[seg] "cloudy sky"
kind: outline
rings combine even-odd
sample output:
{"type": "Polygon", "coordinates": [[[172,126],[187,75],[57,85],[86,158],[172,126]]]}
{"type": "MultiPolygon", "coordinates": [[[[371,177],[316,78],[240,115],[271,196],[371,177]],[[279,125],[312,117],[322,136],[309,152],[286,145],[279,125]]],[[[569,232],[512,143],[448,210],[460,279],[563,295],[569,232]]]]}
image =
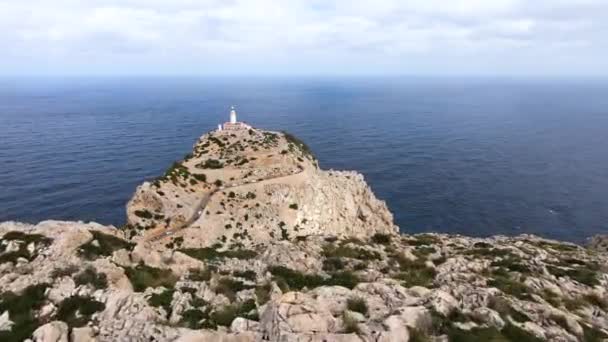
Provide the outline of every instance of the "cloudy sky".
{"type": "Polygon", "coordinates": [[[0,43],[2,47],[0,74],[57,74],[61,75],[96,74],[185,74],[190,75],[255,74],[260,75],[291,74],[488,75],[560,75],[608,76],[608,0],[277,0],[0,0],[0,43]]]}

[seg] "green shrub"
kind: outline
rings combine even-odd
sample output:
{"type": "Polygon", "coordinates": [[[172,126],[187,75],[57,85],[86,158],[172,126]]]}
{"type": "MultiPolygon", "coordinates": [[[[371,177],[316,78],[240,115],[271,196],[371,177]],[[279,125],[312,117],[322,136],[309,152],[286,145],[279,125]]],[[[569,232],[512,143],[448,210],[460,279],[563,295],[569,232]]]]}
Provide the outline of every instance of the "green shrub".
{"type": "Polygon", "coordinates": [[[12,292],[5,292],[0,295],[0,312],[9,311],[10,320],[14,323],[10,331],[0,330],[0,341],[13,342],[19,342],[31,337],[32,333],[41,323],[35,315],[35,311],[39,309],[44,304],[45,298],[45,291],[51,285],[44,283],[41,284],[31,285],[24,289],[21,294],[16,294],[12,292]]]}
{"type": "Polygon", "coordinates": [[[361,314],[366,315],[367,315],[368,311],[368,307],[364,299],[359,297],[352,297],[354,298],[349,298],[347,301],[347,306],[348,310],[361,313],[361,314]]]}
{"type": "Polygon", "coordinates": [[[73,275],[75,273],[79,270],[78,266],[74,265],[67,265],[69,266],[55,268],[52,272],[51,275],[52,278],[59,278],[73,275]]]}
{"type": "Polygon", "coordinates": [[[138,292],[143,292],[148,286],[153,288],[161,286],[168,288],[173,288],[178,279],[178,277],[173,274],[170,269],[161,269],[148,266],[144,264],[140,264],[135,267],[126,267],[125,272],[132,284],[135,291],[138,292]]]}
{"type": "Polygon", "coordinates": [[[396,259],[399,265],[400,272],[395,275],[394,278],[404,281],[407,287],[418,286],[431,287],[437,272],[432,268],[427,267],[425,262],[421,257],[415,260],[411,260],[402,255],[398,255],[396,259]]]}
{"type": "Polygon", "coordinates": [[[224,167],[223,163],[222,163],[218,160],[212,159],[208,159],[196,165],[197,168],[204,169],[220,169],[224,167]]]}
{"type": "Polygon", "coordinates": [[[343,271],[330,274],[330,278],[325,281],[323,285],[330,286],[341,286],[345,287],[349,289],[353,289],[356,285],[360,283],[360,279],[353,273],[349,271],[343,271]]]}
{"type": "Polygon", "coordinates": [[[94,230],[89,231],[93,236],[92,240],[80,246],[78,252],[81,256],[89,260],[92,260],[102,256],[111,256],[113,252],[122,249],[130,250],[136,245],[127,241],[109,234],[105,234],[94,230]],[[93,243],[97,240],[97,244],[93,243]]]}
{"type": "Polygon", "coordinates": [[[499,313],[503,317],[510,317],[517,322],[523,323],[531,320],[526,314],[517,310],[513,308],[505,298],[501,297],[492,297],[489,302],[488,307],[494,310],[499,313]]]}
{"type": "Polygon", "coordinates": [[[371,241],[376,244],[380,244],[385,245],[390,244],[391,240],[391,236],[388,234],[375,233],[371,238],[371,241]]]}
{"type": "Polygon", "coordinates": [[[202,321],[209,318],[209,314],[206,308],[202,310],[200,309],[190,309],[183,312],[180,322],[180,325],[190,329],[196,329],[194,330],[202,329],[203,327],[202,321]]]}
{"type": "Polygon", "coordinates": [[[332,257],[324,259],[323,264],[323,270],[327,272],[333,272],[344,269],[345,265],[341,258],[335,257],[332,257]]]}
{"type": "Polygon", "coordinates": [[[188,273],[188,279],[192,281],[202,282],[205,281],[209,281],[211,278],[212,274],[211,270],[207,269],[203,269],[191,268],[188,273]]]}
{"type": "Polygon", "coordinates": [[[261,285],[256,286],[255,292],[258,303],[260,306],[265,304],[266,303],[270,300],[270,295],[272,287],[270,283],[266,283],[261,285]]]}
{"type": "MultiPolygon", "coordinates": [[[[19,258],[23,258],[32,261],[39,255],[35,252],[31,254],[27,248],[30,243],[40,246],[47,246],[52,243],[52,239],[46,237],[46,236],[38,234],[29,234],[18,231],[12,231],[5,234],[0,240],[9,241],[21,241],[18,245],[18,250],[6,253],[0,254],[0,263],[11,262],[16,263],[19,258]]],[[[4,248],[4,246],[0,244],[4,248]]]]}
{"type": "Polygon", "coordinates": [[[298,204],[294,203],[293,203],[289,205],[289,208],[295,210],[299,209],[298,208],[298,204]]]}
{"type": "Polygon", "coordinates": [[[223,251],[219,251],[213,247],[205,247],[203,248],[193,248],[179,249],[179,251],[189,256],[202,261],[210,261],[225,258],[248,259],[254,258],[258,253],[252,250],[242,249],[229,250],[223,251]]]}
{"type": "Polygon", "coordinates": [[[108,284],[107,277],[105,273],[98,273],[94,267],[90,266],[83,271],[75,276],[74,279],[76,285],[84,285],[91,284],[94,288],[99,289],[103,289],[107,288],[108,284]]]}
{"type": "Polygon", "coordinates": [[[206,175],[204,174],[192,174],[192,177],[198,181],[202,182],[206,182],[206,175]]]}
{"type": "Polygon", "coordinates": [[[588,342],[602,342],[606,341],[607,338],[608,340],[608,334],[607,334],[595,327],[590,325],[588,325],[585,323],[581,323],[583,330],[584,335],[583,336],[583,341],[588,342]]]}
{"type": "Polygon", "coordinates": [[[527,274],[531,273],[530,268],[521,262],[521,258],[511,255],[512,256],[507,256],[500,259],[501,260],[496,260],[491,263],[491,266],[496,267],[503,267],[509,270],[514,272],[518,272],[523,274],[527,274]]]}
{"type": "Polygon", "coordinates": [[[306,274],[287,268],[283,266],[272,266],[267,270],[274,276],[279,278],[283,281],[288,285],[290,289],[295,290],[299,290],[305,287],[311,289],[323,285],[325,281],[324,278],[319,275],[306,274]]]}
{"type": "Polygon", "coordinates": [[[67,323],[69,327],[81,327],[87,324],[91,317],[96,312],[102,311],[105,309],[105,305],[101,302],[99,302],[88,297],[76,296],[65,298],[60,304],[56,316],[57,319],[67,323]]]}
{"type": "Polygon", "coordinates": [[[255,286],[246,285],[242,282],[238,280],[232,278],[226,277],[221,277],[218,281],[214,288],[215,292],[219,294],[223,294],[233,302],[236,298],[236,294],[241,291],[247,289],[253,288],[255,286]]]}
{"type": "Polygon", "coordinates": [[[157,307],[162,307],[165,311],[167,317],[171,317],[172,309],[171,305],[175,291],[174,289],[166,289],[159,293],[155,293],[151,295],[148,299],[148,303],[152,306],[157,307]]]}
{"type": "Polygon", "coordinates": [[[488,248],[482,247],[484,248],[480,248],[470,249],[465,252],[465,255],[469,255],[477,257],[488,257],[493,258],[502,257],[506,257],[508,256],[513,257],[511,250],[507,249],[495,248],[488,248]]]}
{"type": "Polygon", "coordinates": [[[412,236],[412,237],[405,240],[405,242],[409,245],[413,246],[432,245],[436,244],[440,242],[439,238],[435,236],[427,234],[418,234],[420,235],[412,236]]]}
{"type": "Polygon", "coordinates": [[[361,332],[359,325],[355,318],[350,315],[346,312],[344,312],[342,317],[343,323],[343,330],[342,332],[346,334],[360,334],[361,332]]]}
{"type": "Polygon", "coordinates": [[[214,183],[215,186],[220,187],[224,184],[223,183],[220,179],[217,179],[214,183]]]}
{"type": "Polygon", "coordinates": [[[145,219],[152,219],[154,216],[151,212],[146,209],[142,210],[135,210],[134,213],[135,216],[145,219]]]}
{"type": "Polygon", "coordinates": [[[40,234],[30,234],[18,231],[10,231],[3,235],[0,240],[10,241],[14,241],[16,240],[21,241],[27,245],[31,243],[46,245],[51,245],[52,239],[40,234]]]}
{"type": "Polygon", "coordinates": [[[315,159],[314,154],[313,154],[311,149],[302,141],[298,138],[291,134],[284,131],[283,130],[283,134],[288,143],[292,144],[298,148],[301,151],[302,155],[310,158],[314,160],[315,159]]]}
{"type": "Polygon", "coordinates": [[[249,270],[245,270],[247,271],[234,271],[232,276],[239,277],[252,281],[255,281],[257,276],[255,271],[249,270]]]}
{"type": "Polygon", "coordinates": [[[566,276],[573,280],[578,282],[592,287],[600,284],[600,283],[597,277],[597,272],[587,267],[581,267],[565,268],[547,265],[547,271],[551,274],[559,278],[566,276]]]}
{"type": "Polygon", "coordinates": [[[494,277],[487,282],[488,286],[495,287],[507,294],[513,295],[517,298],[526,300],[530,299],[531,292],[529,288],[521,281],[512,279],[507,276],[500,273],[495,273],[491,276],[494,277]]]}
{"type": "Polygon", "coordinates": [[[323,246],[323,255],[328,258],[333,257],[342,257],[358,259],[363,260],[380,260],[381,256],[378,252],[358,247],[353,247],[343,244],[336,246],[333,244],[327,244],[323,246]]]}

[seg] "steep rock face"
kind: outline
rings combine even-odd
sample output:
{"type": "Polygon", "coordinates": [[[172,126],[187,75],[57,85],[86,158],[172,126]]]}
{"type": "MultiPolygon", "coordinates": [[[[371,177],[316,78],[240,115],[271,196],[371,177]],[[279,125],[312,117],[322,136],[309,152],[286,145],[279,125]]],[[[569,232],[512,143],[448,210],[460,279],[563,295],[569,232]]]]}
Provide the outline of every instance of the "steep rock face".
{"type": "Polygon", "coordinates": [[[355,172],[324,171],[318,169],[316,160],[304,144],[289,134],[252,129],[248,131],[233,131],[211,132],[201,137],[190,154],[181,162],[174,164],[162,178],[140,185],[126,207],[131,236],[143,235],[145,240],[161,240],[167,233],[181,237],[191,246],[209,245],[218,241],[248,244],[278,239],[288,239],[317,234],[329,234],[339,236],[370,236],[376,233],[397,233],[392,215],[384,202],[377,199],[361,175],[355,172]]]}

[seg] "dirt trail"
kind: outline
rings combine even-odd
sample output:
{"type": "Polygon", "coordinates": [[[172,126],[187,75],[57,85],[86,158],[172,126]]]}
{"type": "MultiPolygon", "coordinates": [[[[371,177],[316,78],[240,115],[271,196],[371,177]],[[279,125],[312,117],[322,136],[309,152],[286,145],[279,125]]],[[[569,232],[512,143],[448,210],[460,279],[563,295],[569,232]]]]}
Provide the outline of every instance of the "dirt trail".
{"type": "Polygon", "coordinates": [[[299,172],[287,175],[274,177],[270,177],[248,183],[238,184],[230,186],[216,188],[202,198],[193,215],[183,224],[179,227],[171,229],[161,228],[155,228],[142,240],[146,242],[153,242],[161,239],[189,226],[200,218],[206,206],[213,195],[219,191],[223,191],[253,184],[260,184],[272,182],[279,180],[284,180],[297,179],[297,176],[302,175],[306,171],[302,168],[299,172]]]}

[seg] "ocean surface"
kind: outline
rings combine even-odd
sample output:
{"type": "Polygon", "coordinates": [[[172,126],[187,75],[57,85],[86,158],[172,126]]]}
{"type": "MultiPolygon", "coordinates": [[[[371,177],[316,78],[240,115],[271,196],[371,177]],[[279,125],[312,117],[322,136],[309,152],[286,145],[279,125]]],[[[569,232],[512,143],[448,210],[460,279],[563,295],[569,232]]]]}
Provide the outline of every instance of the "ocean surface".
{"type": "Polygon", "coordinates": [[[359,170],[380,199],[386,200],[402,232],[435,231],[479,236],[530,233],[552,238],[581,242],[590,235],[608,232],[608,85],[607,81],[427,78],[149,78],[28,78],[0,80],[0,221],[13,220],[32,222],[47,219],[83,220],[119,225],[125,222],[124,206],[139,183],[153,178],[190,151],[195,139],[227,119],[230,105],[236,105],[240,119],[259,127],[292,132],[310,145],[324,168],[359,170]]]}

